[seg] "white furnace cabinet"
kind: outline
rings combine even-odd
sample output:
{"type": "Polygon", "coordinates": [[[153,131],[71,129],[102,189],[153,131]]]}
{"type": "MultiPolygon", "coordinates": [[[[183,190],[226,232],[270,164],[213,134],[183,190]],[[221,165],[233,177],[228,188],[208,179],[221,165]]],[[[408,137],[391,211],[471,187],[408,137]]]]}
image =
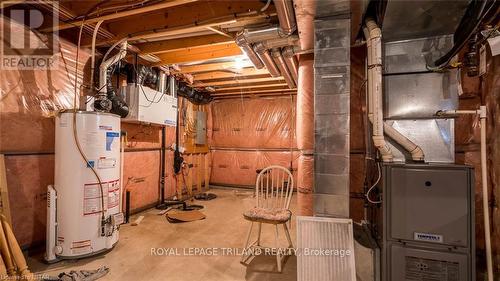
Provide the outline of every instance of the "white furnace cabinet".
{"type": "Polygon", "coordinates": [[[54,186],[49,187],[48,195],[47,248],[46,258],[48,262],[71,258],[78,258],[93,255],[111,249],[118,241],[118,227],[123,217],[120,211],[121,206],[120,159],[120,120],[119,116],[107,113],[91,112],[76,112],[76,118],[77,136],[82,150],[88,159],[88,164],[84,161],[78,150],[74,139],[73,120],[73,112],[60,113],[55,120],[55,179],[54,186]],[[93,166],[101,178],[102,186],[102,193],[96,177],[89,166],[93,166]],[[102,224],[102,212],[103,206],[106,222],[102,224]]]}

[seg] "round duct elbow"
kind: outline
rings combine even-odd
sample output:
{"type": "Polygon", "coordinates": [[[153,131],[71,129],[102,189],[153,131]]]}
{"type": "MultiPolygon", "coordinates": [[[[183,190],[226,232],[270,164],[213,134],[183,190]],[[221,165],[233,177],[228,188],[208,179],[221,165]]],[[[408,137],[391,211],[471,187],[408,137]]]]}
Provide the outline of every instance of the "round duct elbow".
{"type": "Polygon", "coordinates": [[[262,43],[258,43],[254,45],[254,50],[257,54],[266,67],[272,77],[277,77],[281,76],[280,70],[279,70],[274,61],[270,53],[265,47],[262,43]]]}
{"type": "Polygon", "coordinates": [[[259,57],[252,48],[245,38],[243,34],[244,33],[239,32],[235,39],[236,43],[249,59],[251,61],[255,68],[260,69],[261,69],[265,66],[259,57]]]}

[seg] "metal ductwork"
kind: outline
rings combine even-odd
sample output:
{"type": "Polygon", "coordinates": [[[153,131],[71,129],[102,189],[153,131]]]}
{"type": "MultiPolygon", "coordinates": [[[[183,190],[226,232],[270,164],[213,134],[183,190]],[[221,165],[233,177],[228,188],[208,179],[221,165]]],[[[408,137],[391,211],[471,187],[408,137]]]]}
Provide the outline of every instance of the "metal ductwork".
{"type": "Polygon", "coordinates": [[[292,0],[274,0],[274,3],[278,17],[280,25],[280,31],[284,36],[288,36],[292,34],[296,29],[296,25],[295,14],[292,0]]]}
{"type": "Polygon", "coordinates": [[[285,62],[289,71],[293,78],[296,85],[298,85],[298,61],[295,55],[294,48],[293,46],[288,46],[282,49],[282,54],[285,60],[285,62]]]}
{"type": "Polygon", "coordinates": [[[254,50],[257,54],[268,70],[272,77],[278,77],[281,75],[280,71],[276,65],[270,53],[261,42],[258,43],[254,45],[254,50]]]}
{"type": "Polygon", "coordinates": [[[266,49],[271,49],[284,47],[289,46],[297,46],[299,41],[299,37],[296,35],[291,35],[293,36],[275,38],[273,39],[266,40],[262,42],[264,45],[266,49]]]}
{"type": "Polygon", "coordinates": [[[235,41],[236,43],[240,48],[247,56],[255,67],[255,68],[259,69],[263,69],[264,65],[251,46],[242,32],[237,34],[235,41]]]}
{"type": "Polygon", "coordinates": [[[284,37],[287,37],[281,35],[284,34],[280,31],[280,27],[278,26],[272,26],[272,27],[256,29],[244,29],[240,34],[245,38],[248,43],[254,43],[261,42],[273,39],[284,37]]]}
{"type": "Polygon", "coordinates": [[[282,55],[281,51],[278,49],[273,49],[271,53],[274,61],[281,73],[290,89],[296,88],[296,85],[294,80],[287,67],[285,60],[282,55]]]}

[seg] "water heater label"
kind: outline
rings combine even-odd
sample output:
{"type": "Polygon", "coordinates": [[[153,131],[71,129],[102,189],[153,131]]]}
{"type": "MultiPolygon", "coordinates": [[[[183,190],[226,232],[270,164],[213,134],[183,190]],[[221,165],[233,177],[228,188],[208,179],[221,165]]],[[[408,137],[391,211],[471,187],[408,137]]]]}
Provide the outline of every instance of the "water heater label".
{"type": "MultiPolygon", "coordinates": [[[[83,215],[86,216],[92,215],[100,213],[102,209],[101,206],[101,192],[100,187],[98,183],[92,183],[90,184],[85,184],[84,187],[83,210],[83,215]]],[[[111,181],[102,183],[103,187],[104,201],[105,210],[113,208],[119,205],[120,197],[120,192],[119,179],[111,181]]]]}
{"type": "Polygon", "coordinates": [[[425,233],[421,233],[415,232],[414,235],[414,240],[429,242],[439,243],[443,243],[443,236],[441,235],[425,233]]]}
{"type": "Polygon", "coordinates": [[[115,138],[119,138],[120,134],[117,132],[106,132],[106,151],[110,151],[114,150],[119,142],[120,141],[115,141],[115,138]]]}

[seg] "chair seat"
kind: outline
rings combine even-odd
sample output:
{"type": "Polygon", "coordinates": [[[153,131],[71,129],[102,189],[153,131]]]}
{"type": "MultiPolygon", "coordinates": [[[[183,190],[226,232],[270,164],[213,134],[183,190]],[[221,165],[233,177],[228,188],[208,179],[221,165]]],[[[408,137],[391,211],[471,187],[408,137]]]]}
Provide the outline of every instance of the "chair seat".
{"type": "Polygon", "coordinates": [[[272,224],[279,224],[286,223],[291,217],[291,211],[286,209],[271,209],[259,207],[256,207],[244,212],[243,215],[245,219],[251,221],[267,223],[272,224]]]}

